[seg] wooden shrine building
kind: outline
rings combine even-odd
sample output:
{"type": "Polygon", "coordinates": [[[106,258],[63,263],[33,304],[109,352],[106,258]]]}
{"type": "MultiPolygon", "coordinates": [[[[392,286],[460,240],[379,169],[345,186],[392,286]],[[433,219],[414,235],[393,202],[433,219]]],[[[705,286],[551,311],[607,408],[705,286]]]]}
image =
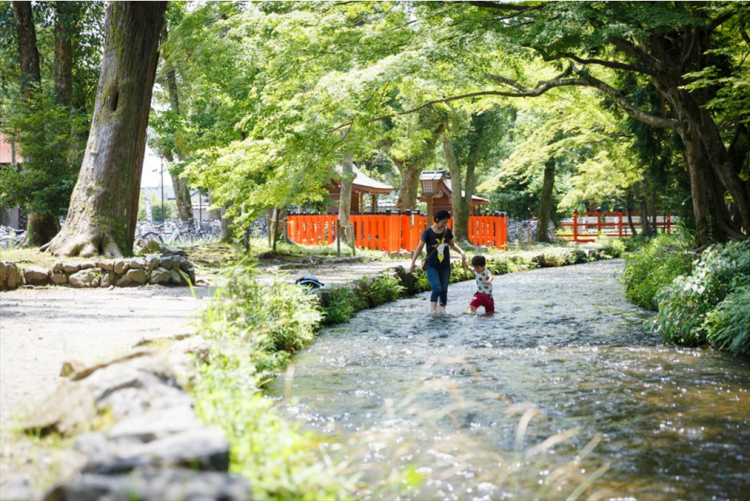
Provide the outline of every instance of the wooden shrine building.
{"type": "MultiPolygon", "coordinates": [[[[361,172],[356,165],[353,165],[353,172],[356,176],[352,184],[351,207],[351,214],[357,214],[364,213],[365,203],[365,197],[369,196],[371,201],[370,208],[371,213],[377,213],[377,199],[378,195],[386,195],[392,193],[394,188],[391,186],[373,179],[361,172]]],[[[332,183],[328,187],[332,203],[329,214],[338,214],[339,207],[338,204],[341,194],[341,179],[332,179],[332,183]]],[[[336,166],[335,170],[341,174],[341,166],[336,166]]]]}
{"type": "MultiPolygon", "coordinates": [[[[422,195],[419,196],[419,201],[428,203],[428,208],[432,200],[432,212],[433,214],[439,210],[444,209],[453,212],[452,203],[452,184],[449,171],[444,170],[442,171],[426,171],[421,174],[420,181],[422,188],[422,195]]],[[[476,196],[472,196],[470,215],[477,215],[478,209],[480,207],[489,205],[489,200],[476,196]]]]}

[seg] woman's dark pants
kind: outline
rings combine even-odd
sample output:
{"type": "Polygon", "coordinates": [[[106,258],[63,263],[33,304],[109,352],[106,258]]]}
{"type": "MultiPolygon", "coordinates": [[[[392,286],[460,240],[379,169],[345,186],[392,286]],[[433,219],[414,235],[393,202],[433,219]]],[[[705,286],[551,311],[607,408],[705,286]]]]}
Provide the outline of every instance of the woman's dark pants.
{"type": "Polygon", "coordinates": [[[438,298],[440,306],[445,306],[447,303],[447,295],[450,278],[451,269],[448,267],[442,269],[438,269],[431,266],[428,266],[426,270],[427,278],[432,290],[430,302],[438,302],[438,298]]]}

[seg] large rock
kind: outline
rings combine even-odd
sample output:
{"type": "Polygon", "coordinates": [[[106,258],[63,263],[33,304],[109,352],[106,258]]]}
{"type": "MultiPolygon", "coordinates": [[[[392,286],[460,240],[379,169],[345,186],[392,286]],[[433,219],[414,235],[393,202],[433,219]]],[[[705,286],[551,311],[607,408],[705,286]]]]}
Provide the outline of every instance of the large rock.
{"type": "Polygon", "coordinates": [[[62,264],[62,271],[66,272],[67,273],[74,273],[81,270],[81,263],[71,262],[65,262],[63,263],[62,264]]]}
{"type": "Polygon", "coordinates": [[[144,258],[135,257],[130,260],[130,261],[129,265],[131,270],[132,269],[145,269],[146,266],[146,262],[144,258]]]}
{"type": "Polygon", "coordinates": [[[14,262],[6,261],[4,262],[0,261],[0,289],[5,289],[12,290],[16,289],[23,284],[23,275],[17,266],[14,262]]]}
{"type": "Polygon", "coordinates": [[[53,272],[50,277],[52,282],[56,285],[63,285],[67,283],[68,282],[68,278],[66,274],[65,273],[53,272]]]}
{"type": "Polygon", "coordinates": [[[190,500],[213,501],[251,501],[251,488],[244,478],[232,474],[215,472],[198,472],[182,468],[161,469],[153,468],[142,468],[128,475],[111,475],[83,474],[56,486],[45,496],[44,501],[99,501],[105,499],[111,501],[124,501],[135,499],[150,501],[177,501],[190,500]]]}
{"type": "Polygon", "coordinates": [[[152,271],[149,283],[154,284],[169,284],[171,281],[171,275],[170,271],[165,269],[161,267],[158,267],[152,271]]]}
{"type": "Polygon", "coordinates": [[[127,272],[126,276],[130,277],[131,280],[136,284],[143,284],[147,281],[147,277],[146,273],[144,269],[131,269],[127,272]]]}
{"type": "Polygon", "coordinates": [[[136,441],[146,443],[172,435],[197,430],[204,426],[192,411],[179,407],[167,409],[149,412],[124,419],[116,424],[106,432],[107,438],[117,443],[136,441]]]}
{"type": "Polygon", "coordinates": [[[70,275],[69,280],[71,286],[75,288],[86,288],[99,287],[100,281],[100,272],[92,267],[91,269],[86,269],[70,275]]]}
{"type": "Polygon", "coordinates": [[[116,279],[115,285],[118,287],[125,287],[129,286],[133,284],[133,280],[130,276],[126,274],[116,279]]]}
{"type": "Polygon", "coordinates": [[[146,264],[146,268],[150,271],[156,269],[159,265],[159,256],[155,255],[150,255],[145,257],[146,264]]]}
{"type": "Polygon", "coordinates": [[[175,256],[173,255],[185,256],[185,252],[184,249],[176,247],[167,247],[162,251],[163,256],[175,256]]]}
{"type": "Polygon", "coordinates": [[[109,260],[101,260],[96,262],[97,266],[103,270],[110,271],[114,271],[114,267],[115,261],[109,260]]]}
{"type": "Polygon", "coordinates": [[[39,266],[28,266],[24,271],[24,280],[27,285],[46,285],[50,283],[50,270],[39,266]]]}
{"type": "Polygon", "coordinates": [[[118,274],[121,275],[125,273],[129,268],[129,262],[125,260],[119,259],[114,262],[113,271],[118,274]]]}
{"type": "Polygon", "coordinates": [[[165,257],[161,257],[159,260],[159,267],[161,267],[168,270],[171,270],[173,266],[174,260],[172,256],[169,256],[165,257]]]}
{"type": "Polygon", "coordinates": [[[119,447],[111,456],[91,461],[84,466],[83,472],[105,474],[122,473],[149,466],[172,467],[188,467],[204,471],[216,471],[227,472],[229,465],[229,443],[221,430],[214,428],[197,428],[180,433],[174,434],[142,444],[134,444],[130,443],[119,447]]]}
{"type": "Polygon", "coordinates": [[[176,271],[180,270],[183,263],[188,261],[184,258],[180,256],[173,256],[173,263],[172,270],[176,271]]]}
{"type": "Polygon", "coordinates": [[[174,284],[179,285],[183,283],[182,277],[179,272],[174,270],[170,270],[171,279],[171,283],[174,284]]]}
{"type": "Polygon", "coordinates": [[[94,262],[81,262],[80,265],[80,269],[82,270],[95,268],[96,267],[96,263],[94,262]]]}
{"type": "Polygon", "coordinates": [[[52,266],[51,271],[54,272],[60,272],[64,271],[64,263],[61,261],[56,261],[52,266]]]}
{"type": "Polygon", "coordinates": [[[107,271],[103,270],[101,275],[100,284],[101,287],[109,287],[115,285],[116,281],[116,274],[112,271],[107,271]]]}
{"type": "Polygon", "coordinates": [[[190,397],[177,386],[175,373],[166,356],[149,350],[141,350],[108,362],[77,371],[59,385],[32,413],[23,426],[25,431],[46,433],[54,431],[63,435],[70,435],[90,427],[100,412],[106,412],[110,419],[119,420],[153,411],[178,408],[187,413],[192,413],[190,397]]]}

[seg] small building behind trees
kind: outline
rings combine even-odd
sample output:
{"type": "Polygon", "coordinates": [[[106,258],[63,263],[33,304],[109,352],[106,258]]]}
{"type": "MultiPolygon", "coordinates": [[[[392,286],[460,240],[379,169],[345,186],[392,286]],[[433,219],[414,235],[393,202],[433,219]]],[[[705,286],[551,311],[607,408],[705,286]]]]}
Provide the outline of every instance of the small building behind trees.
{"type": "MultiPolygon", "coordinates": [[[[421,178],[429,178],[437,184],[433,189],[435,195],[428,195],[424,193],[424,181],[423,184],[423,194],[418,197],[418,200],[429,204],[429,199],[432,198],[432,212],[433,214],[439,210],[446,210],[453,213],[452,198],[453,190],[450,173],[446,170],[441,171],[423,172],[421,178]]],[[[470,215],[478,215],[479,208],[490,204],[489,200],[472,195],[470,215]]]]}
{"type": "MultiPolygon", "coordinates": [[[[378,205],[377,201],[378,195],[387,195],[393,192],[394,188],[391,186],[373,179],[361,172],[355,164],[352,167],[355,178],[352,183],[351,198],[351,214],[359,214],[364,213],[365,205],[365,197],[370,197],[370,213],[376,213],[378,205]]],[[[338,214],[339,208],[338,202],[341,196],[341,179],[332,179],[328,188],[332,203],[328,212],[331,214],[338,214]]],[[[336,172],[341,173],[341,166],[335,166],[336,172]]]]}

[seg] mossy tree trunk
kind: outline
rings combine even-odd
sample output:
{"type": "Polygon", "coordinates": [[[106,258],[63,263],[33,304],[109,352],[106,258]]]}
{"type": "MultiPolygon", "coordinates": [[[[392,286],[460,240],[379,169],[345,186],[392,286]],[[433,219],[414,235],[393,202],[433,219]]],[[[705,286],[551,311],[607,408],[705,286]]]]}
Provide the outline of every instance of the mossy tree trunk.
{"type": "Polygon", "coordinates": [[[55,255],[91,257],[100,254],[110,257],[118,257],[132,251],[137,214],[139,192],[151,98],[158,57],[158,43],[167,2],[110,2],[107,7],[105,18],[105,42],[103,59],[91,129],[79,178],[73,193],[64,229],[45,248],[55,255]]]}
{"type": "Polygon", "coordinates": [[[537,242],[550,243],[549,231],[548,230],[551,219],[552,201],[553,192],[555,180],[555,160],[551,159],[546,162],[545,166],[542,191],[541,196],[537,229],[535,238],[537,242]]]}

